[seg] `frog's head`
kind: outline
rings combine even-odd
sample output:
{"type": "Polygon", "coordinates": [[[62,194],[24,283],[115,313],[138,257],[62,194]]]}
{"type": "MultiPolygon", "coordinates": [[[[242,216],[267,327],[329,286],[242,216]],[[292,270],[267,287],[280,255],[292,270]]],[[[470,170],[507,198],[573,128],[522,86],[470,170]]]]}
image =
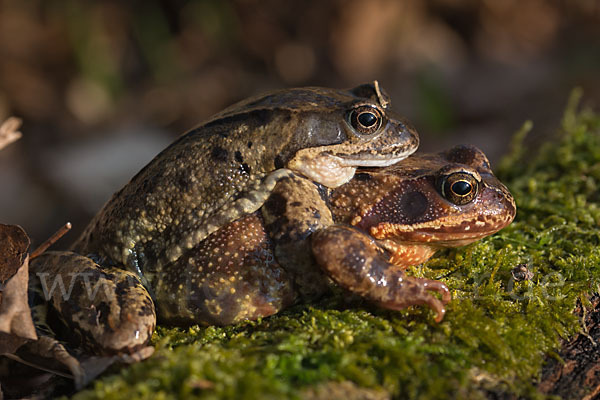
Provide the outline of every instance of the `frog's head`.
{"type": "Polygon", "coordinates": [[[512,196],[504,185],[493,175],[487,157],[478,149],[471,146],[459,146],[437,154],[418,154],[385,169],[360,171],[352,181],[335,191],[332,200],[334,214],[341,216],[343,220],[364,230],[394,253],[398,253],[400,248],[403,256],[411,258],[398,264],[410,265],[425,261],[439,248],[462,246],[494,233],[511,223],[516,213],[516,207],[512,196]]]}
{"type": "Polygon", "coordinates": [[[352,178],[357,167],[381,167],[393,164],[407,157],[417,149],[419,142],[418,134],[413,127],[389,109],[390,99],[378,82],[374,81],[345,91],[337,91],[320,88],[307,88],[314,97],[296,109],[297,122],[294,126],[293,136],[299,150],[289,160],[287,167],[329,187],[338,187],[352,178]]]}
{"type": "Polygon", "coordinates": [[[265,162],[270,162],[275,169],[286,167],[328,187],[338,187],[352,178],[357,167],[363,166],[378,167],[387,166],[406,158],[417,149],[419,142],[418,134],[410,125],[391,111],[389,97],[376,81],[346,90],[340,90],[318,87],[294,88],[270,92],[236,103],[213,117],[205,123],[204,128],[225,123],[228,130],[233,131],[231,124],[239,124],[239,130],[260,132],[263,146],[267,149],[263,155],[265,162]]]}

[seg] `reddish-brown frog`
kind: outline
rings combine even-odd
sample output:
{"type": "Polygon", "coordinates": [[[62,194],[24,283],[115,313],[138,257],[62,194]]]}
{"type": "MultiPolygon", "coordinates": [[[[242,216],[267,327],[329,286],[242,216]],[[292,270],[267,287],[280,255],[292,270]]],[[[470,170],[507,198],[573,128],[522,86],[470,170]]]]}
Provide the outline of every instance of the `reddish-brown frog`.
{"type": "Polygon", "coordinates": [[[67,286],[73,284],[72,295],[65,301],[57,291],[51,297],[51,301],[71,330],[80,333],[86,344],[99,352],[132,351],[147,342],[154,327],[154,306],[161,321],[171,324],[227,324],[271,315],[300,300],[313,298],[327,290],[332,281],[349,290],[390,309],[400,309],[410,305],[427,304],[437,312],[437,322],[444,316],[444,304],[450,300],[448,288],[442,282],[407,276],[402,269],[425,261],[439,248],[464,245],[496,232],[511,222],[515,214],[515,204],[508,190],[493,176],[486,156],[476,148],[461,146],[442,153],[417,155],[387,168],[360,170],[351,181],[333,190],[297,175],[291,175],[280,180],[263,206],[215,231],[174,262],[168,263],[148,282],[143,283],[139,276],[117,267],[101,267],[89,258],[70,253],[50,253],[40,256],[33,267],[36,274],[63,276],[67,286]],[[88,282],[101,282],[103,287],[92,297],[89,290],[97,284],[88,282]],[[432,291],[441,294],[440,300],[432,291]]]}
{"type": "Polygon", "coordinates": [[[512,222],[516,212],[516,207],[512,196],[504,185],[492,174],[488,160],[476,147],[458,146],[438,154],[419,154],[381,171],[362,171],[350,182],[333,192],[330,208],[337,223],[318,232],[312,237],[312,249],[319,264],[337,284],[388,309],[401,309],[409,305],[427,304],[437,312],[436,321],[441,321],[445,312],[444,305],[451,299],[446,285],[437,281],[406,276],[402,269],[425,262],[439,249],[466,245],[500,230],[512,222]],[[429,292],[440,292],[442,301],[433,296],[429,292]]]}

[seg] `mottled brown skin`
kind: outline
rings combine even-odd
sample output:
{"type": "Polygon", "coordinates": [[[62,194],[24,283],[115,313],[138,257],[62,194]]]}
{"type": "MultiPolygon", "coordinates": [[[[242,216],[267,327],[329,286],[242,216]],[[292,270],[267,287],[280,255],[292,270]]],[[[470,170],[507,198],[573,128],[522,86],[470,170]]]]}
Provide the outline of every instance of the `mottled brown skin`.
{"type": "Polygon", "coordinates": [[[32,308],[37,327],[42,335],[49,334],[53,337],[52,328],[46,324],[50,306],[66,324],[70,340],[80,346],[88,348],[96,353],[113,354],[124,350],[133,353],[145,346],[151,338],[156,322],[155,308],[152,299],[136,275],[128,271],[112,267],[101,269],[92,259],[70,252],[47,252],[34,259],[35,276],[30,281],[30,293],[33,297],[32,308]],[[45,326],[39,326],[42,320],[45,326]]]}

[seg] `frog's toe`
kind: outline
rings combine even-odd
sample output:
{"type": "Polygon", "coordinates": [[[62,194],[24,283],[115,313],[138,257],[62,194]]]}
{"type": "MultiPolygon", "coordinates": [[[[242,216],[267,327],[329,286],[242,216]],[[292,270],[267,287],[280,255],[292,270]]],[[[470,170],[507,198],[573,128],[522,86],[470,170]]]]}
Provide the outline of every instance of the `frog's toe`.
{"type": "Polygon", "coordinates": [[[450,299],[444,295],[443,288],[449,293],[447,287],[441,282],[409,277],[404,279],[401,284],[397,286],[394,294],[384,301],[377,302],[384,308],[395,310],[400,310],[409,306],[426,305],[436,312],[436,316],[435,321],[439,323],[444,318],[446,311],[444,306],[450,299]],[[433,291],[439,291],[442,293],[442,300],[429,292],[433,291]]]}
{"type": "Polygon", "coordinates": [[[443,304],[439,299],[435,297],[430,295],[426,300],[426,304],[436,312],[436,316],[435,320],[438,324],[439,323],[443,320],[444,317],[446,312],[445,308],[443,304]]]}
{"type": "Polygon", "coordinates": [[[443,305],[448,304],[451,300],[451,295],[447,285],[442,282],[434,280],[424,280],[423,285],[426,290],[439,293],[441,296],[443,305]]]}
{"type": "Polygon", "coordinates": [[[423,304],[428,306],[436,312],[436,316],[435,321],[439,323],[442,321],[445,315],[446,311],[444,306],[452,299],[448,287],[443,282],[421,278],[405,278],[409,281],[412,281],[413,284],[421,290],[414,294],[414,298],[407,301],[414,304],[423,304]],[[441,296],[441,300],[436,296],[435,296],[430,292],[438,292],[441,296]]]}

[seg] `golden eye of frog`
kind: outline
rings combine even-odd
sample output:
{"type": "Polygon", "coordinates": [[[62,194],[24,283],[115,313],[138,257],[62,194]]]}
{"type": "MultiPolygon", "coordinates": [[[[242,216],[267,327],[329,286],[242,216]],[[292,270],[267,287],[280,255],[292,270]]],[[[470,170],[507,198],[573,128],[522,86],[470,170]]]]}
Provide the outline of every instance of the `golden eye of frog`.
{"type": "Polygon", "coordinates": [[[426,261],[440,248],[462,246],[494,233],[511,223],[516,213],[516,207],[512,196],[504,185],[493,176],[488,160],[476,147],[459,146],[438,154],[418,154],[385,169],[361,171],[348,183],[334,191],[331,200],[331,211],[337,223],[315,234],[313,238],[313,249],[317,261],[337,283],[378,303],[387,308],[398,309],[414,304],[428,304],[438,312],[438,322],[445,313],[442,303],[450,300],[448,289],[440,282],[404,276],[402,269],[426,261]],[[430,294],[430,290],[442,293],[442,302],[430,294]]]}

